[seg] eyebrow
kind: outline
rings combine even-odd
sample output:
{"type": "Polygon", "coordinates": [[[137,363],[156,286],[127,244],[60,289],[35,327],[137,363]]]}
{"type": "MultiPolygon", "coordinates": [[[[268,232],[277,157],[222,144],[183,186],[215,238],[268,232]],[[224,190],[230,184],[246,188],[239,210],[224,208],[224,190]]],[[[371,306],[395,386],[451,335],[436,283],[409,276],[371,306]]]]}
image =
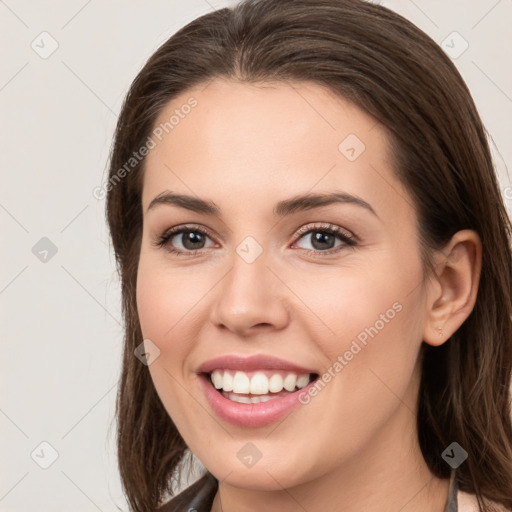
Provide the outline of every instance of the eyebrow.
{"type": "MultiPolygon", "coordinates": [[[[379,219],[379,217],[370,204],[361,198],[344,192],[332,192],[334,193],[308,194],[300,195],[284,200],[278,202],[273,210],[274,216],[283,217],[301,211],[308,210],[337,203],[356,205],[367,210],[379,219]]],[[[181,194],[177,194],[166,191],[152,199],[146,211],[150,210],[161,204],[170,204],[199,213],[221,217],[221,210],[214,202],[201,199],[193,196],[181,194]]]]}

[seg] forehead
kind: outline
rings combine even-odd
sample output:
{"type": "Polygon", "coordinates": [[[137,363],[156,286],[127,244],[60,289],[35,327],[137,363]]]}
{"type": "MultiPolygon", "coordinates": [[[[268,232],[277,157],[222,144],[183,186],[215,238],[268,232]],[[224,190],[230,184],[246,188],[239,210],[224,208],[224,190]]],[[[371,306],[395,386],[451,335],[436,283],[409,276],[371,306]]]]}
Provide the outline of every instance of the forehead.
{"type": "MultiPolygon", "coordinates": [[[[147,156],[143,189],[143,206],[144,212],[152,198],[165,190],[179,191],[206,197],[224,198],[233,202],[238,191],[242,201],[248,201],[242,194],[250,187],[254,201],[264,201],[274,195],[278,198],[308,191],[322,191],[343,188],[359,195],[376,196],[383,186],[387,195],[394,190],[403,196],[405,192],[394,176],[386,131],[375,119],[345,99],[315,83],[271,82],[252,84],[216,78],[207,84],[188,90],[168,103],[158,117],[153,130],[155,146],[147,156]]],[[[389,197],[372,198],[378,202],[389,201],[389,197]]]]}

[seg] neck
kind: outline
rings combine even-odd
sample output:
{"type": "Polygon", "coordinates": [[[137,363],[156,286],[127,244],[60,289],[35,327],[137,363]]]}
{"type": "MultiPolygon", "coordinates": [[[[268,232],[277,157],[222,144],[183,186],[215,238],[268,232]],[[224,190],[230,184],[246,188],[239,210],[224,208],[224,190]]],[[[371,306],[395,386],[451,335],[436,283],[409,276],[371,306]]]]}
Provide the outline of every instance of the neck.
{"type": "Polygon", "coordinates": [[[219,482],[219,487],[210,512],[252,512],[264,510],[268,512],[295,512],[300,509],[310,512],[323,512],[333,509],[333,503],[337,512],[398,512],[444,512],[448,499],[449,479],[439,479],[430,472],[422,456],[417,437],[415,422],[415,416],[410,409],[402,405],[387,425],[363,450],[359,450],[352,459],[312,480],[276,491],[245,489],[233,486],[226,480],[219,482]]]}

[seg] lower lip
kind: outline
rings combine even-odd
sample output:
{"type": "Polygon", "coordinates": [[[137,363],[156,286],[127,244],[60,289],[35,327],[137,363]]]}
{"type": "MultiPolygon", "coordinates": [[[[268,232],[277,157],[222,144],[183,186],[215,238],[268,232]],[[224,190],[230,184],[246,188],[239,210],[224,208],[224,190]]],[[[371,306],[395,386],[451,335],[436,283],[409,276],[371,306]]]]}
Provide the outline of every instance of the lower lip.
{"type": "Polygon", "coordinates": [[[288,414],[296,407],[303,404],[299,401],[299,394],[309,391],[307,389],[316,383],[313,381],[303,388],[287,395],[264,402],[249,404],[241,403],[232,401],[224,397],[212,384],[209,375],[202,374],[199,379],[206,395],[206,397],[211,407],[220,418],[234,425],[245,427],[259,427],[267,425],[280,420],[288,414]]]}

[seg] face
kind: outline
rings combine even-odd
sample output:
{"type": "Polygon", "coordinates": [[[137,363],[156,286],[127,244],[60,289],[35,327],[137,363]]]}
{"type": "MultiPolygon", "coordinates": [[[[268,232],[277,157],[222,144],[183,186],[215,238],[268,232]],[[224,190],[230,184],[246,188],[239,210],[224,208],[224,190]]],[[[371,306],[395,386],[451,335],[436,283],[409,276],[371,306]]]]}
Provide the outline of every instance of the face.
{"type": "Polygon", "coordinates": [[[386,132],[372,117],[318,85],[308,83],[251,85],[218,79],[178,96],[162,111],[155,126],[176,118],[147,157],[143,188],[143,233],[137,284],[137,302],[143,336],[161,352],[148,367],[160,399],[190,449],[215,476],[239,487],[270,490],[292,487],[338,471],[348,474],[369,461],[395,457],[415,435],[415,408],[419,374],[417,360],[425,317],[425,294],[413,200],[395,176],[386,132]],[[261,403],[239,403],[255,396],[266,396],[261,403]],[[222,393],[212,384],[210,374],[216,370],[216,386],[228,389],[222,393]],[[190,200],[172,198],[170,194],[190,196],[190,200]],[[232,379],[235,393],[228,391],[232,379]],[[226,360],[208,363],[226,355],[226,360]]]}

